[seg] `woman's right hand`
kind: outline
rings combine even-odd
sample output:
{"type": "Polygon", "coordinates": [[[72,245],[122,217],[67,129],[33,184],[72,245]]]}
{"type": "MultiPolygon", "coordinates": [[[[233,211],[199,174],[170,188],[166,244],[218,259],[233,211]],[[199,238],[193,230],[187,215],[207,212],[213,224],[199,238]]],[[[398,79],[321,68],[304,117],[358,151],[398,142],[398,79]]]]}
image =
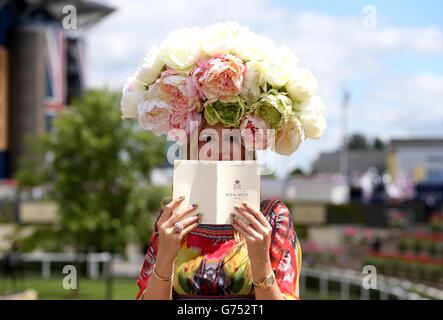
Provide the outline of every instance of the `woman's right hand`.
{"type": "Polygon", "coordinates": [[[157,261],[166,267],[172,265],[176,257],[181,246],[182,241],[189,232],[199,225],[201,218],[201,213],[183,218],[196,210],[197,206],[196,204],[191,205],[181,210],[174,211],[184,199],[184,196],[173,200],[164,207],[161,215],[157,222],[158,234],[158,246],[157,261]],[[175,223],[180,221],[184,229],[179,234],[176,230],[175,223]]]}

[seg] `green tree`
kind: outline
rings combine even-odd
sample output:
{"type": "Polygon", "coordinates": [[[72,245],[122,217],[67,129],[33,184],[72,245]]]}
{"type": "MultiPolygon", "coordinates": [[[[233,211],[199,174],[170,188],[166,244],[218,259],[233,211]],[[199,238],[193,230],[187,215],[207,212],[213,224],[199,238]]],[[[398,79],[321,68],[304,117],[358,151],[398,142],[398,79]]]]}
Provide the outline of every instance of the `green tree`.
{"type": "Polygon", "coordinates": [[[290,174],[291,176],[302,175],[306,175],[306,174],[303,170],[302,168],[298,167],[297,167],[293,169],[290,174]]]}
{"type": "Polygon", "coordinates": [[[386,147],[384,143],[381,139],[377,137],[373,139],[369,140],[362,134],[357,133],[352,135],[351,135],[348,141],[348,145],[350,150],[382,150],[386,147]]]}
{"type": "Polygon", "coordinates": [[[143,252],[144,252],[151,236],[153,229],[153,224],[154,220],[159,213],[159,209],[160,205],[164,205],[172,199],[172,189],[169,187],[161,186],[157,186],[153,187],[151,186],[146,189],[142,188],[141,187],[138,191],[141,195],[137,197],[141,202],[138,206],[144,206],[148,209],[141,211],[134,225],[133,238],[134,242],[143,244],[143,252]],[[149,191],[149,196],[147,199],[142,195],[147,193],[149,191]]]}
{"type": "Polygon", "coordinates": [[[365,136],[361,134],[353,134],[349,139],[348,146],[350,150],[366,150],[368,149],[368,145],[367,140],[365,136]]]}
{"type": "Polygon", "coordinates": [[[373,149],[378,150],[384,150],[385,148],[386,147],[384,143],[381,139],[377,137],[377,138],[374,139],[373,144],[373,149]]]}
{"type": "Polygon", "coordinates": [[[45,137],[41,137],[37,139],[33,136],[27,135],[24,140],[26,148],[25,148],[23,153],[18,162],[19,170],[15,173],[15,178],[18,182],[19,186],[26,189],[40,186],[48,181],[48,172],[45,166],[44,156],[45,154],[45,137]]]}
{"type": "MultiPolygon", "coordinates": [[[[74,248],[77,253],[87,252],[93,248],[98,251],[106,251],[111,253],[122,252],[128,240],[134,238],[141,219],[148,219],[153,206],[149,199],[151,190],[150,175],[151,171],[165,156],[165,142],[150,133],[141,130],[130,120],[123,121],[118,107],[120,96],[105,90],[99,91],[88,91],[84,96],[55,118],[51,132],[38,140],[45,146],[47,172],[44,176],[48,177],[51,188],[51,197],[58,203],[60,221],[49,234],[57,243],[74,248]]],[[[26,185],[26,181],[34,182],[25,166],[17,175],[22,186],[26,185]]],[[[42,232],[35,232],[43,243],[42,232]]],[[[108,292],[112,292],[111,281],[110,286],[108,292]]],[[[158,200],[158,191],[154,196],[158,200]]]]}

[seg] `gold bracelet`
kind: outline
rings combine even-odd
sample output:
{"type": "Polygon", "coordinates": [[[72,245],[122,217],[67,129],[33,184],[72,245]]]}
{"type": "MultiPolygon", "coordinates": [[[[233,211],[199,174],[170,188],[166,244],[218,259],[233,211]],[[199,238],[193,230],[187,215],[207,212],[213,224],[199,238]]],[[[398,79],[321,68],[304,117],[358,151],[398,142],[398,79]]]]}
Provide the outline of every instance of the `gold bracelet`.
{"type": "Polygon", "coordinates": [[[172,274],[169,278],[164,278],[158,275],[158,274],[155,269],[155,265],[154,264],[153,270],[154,276],[158,279],[162,281],[168,282],[172,281],[174,276],[174,271],[172,274]]]}

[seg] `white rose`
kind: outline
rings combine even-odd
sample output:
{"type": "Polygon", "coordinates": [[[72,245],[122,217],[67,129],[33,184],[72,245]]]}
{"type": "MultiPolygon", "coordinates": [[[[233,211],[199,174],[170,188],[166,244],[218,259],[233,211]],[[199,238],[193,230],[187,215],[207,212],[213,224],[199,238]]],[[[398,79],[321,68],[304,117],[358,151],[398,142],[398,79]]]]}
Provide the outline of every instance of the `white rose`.
{"type": "Polygon", "coordinates": [[[325,106],[323,100],[318,96],[313,96],[304,101],[303,103],[295,105],[295,109],[302,112],[303,113],[315,113],[324,114],[325,110],[325,106]]]}
{"type": "Polygon", "coordinates": [[[264,74],[265,81],[272,85],[274,87],[282,87],[286,85],[290,79],[291,75],[290,71],[296,68],[298,61],[298,59],[293,53],[290,49],[285,46],[280,46],[274,53],[274,54],[265,61],[264,74]]]}
{"type": "Polygon", "coordinates": [[[260,61],[264,61],[268,60],[270,55],[276,51],[275,45],[273,41],[269,38],[265,36],[259,35],[252,32],[243,32],[238,35],[237,40],[236,47],[232,49],[234,53],[245,61],[255,60],[260,61]]]}
{"type": "Polygon", "coordinates": [[[324,114],[325,112],[325,107],[323,101],[317,96],[313,96],[315,97],[310,98],[305,102],[299,106],[301,111],[300,117],[305,134],[306,138],[313,139],[319,139],[323,133],[327,126],[324,114]]]}
{"type": "Polygon", "coordinates": [[[183,74],[188,74],[196,62],[200,53],[200,47],[201,33],[200,29],[194,28],[182,28],[184,29],[179,29],[170,33],[165,41],[160,45],[160,59],[170,67],[183,74]]]}
{"type": "Polygon", "coordinates": [[[154,46],[139,65],[135,74],[135,78],[140,81],[146,83],[144,84],[149,85],[155,81],[159,76],[165,64],[159,57],[159,51],[158,47],[154,46]]]}
{"type": "Polygon", "coordinates": [[[301,119],[306,138],[313,139],[319,139],[322,135],[327,126],[325,118],[323,114],[308,113],[306,114],[302,114],[301,119]]]}
{"type": "Polygon", "coordinates": [[[143,94],[147,90],[143,82],[141,82],[134,78],[129,78],[126,83],[122,91],[121,107],[121,111],[124,118],[137,118],[137,104],[139,99],[143,94]]]}
{"type": "Polygon", "coordinates": [[[259,99],[261,92],[261,87],[264,82],[263,77],[263,73],[261,63],[257,61],[250,61],[246,63],[246,69],[243,84],[241,95],[246,102],[249,105],[255,102],[259,99]]]}
{"type": "Polygon", "coordinates": [[[201,44],[202,52],[210,56],[218,54],[233,53],[233,50],[237,47],[238,43],[238,37],[243,33],[248,32],[248,28],[241,26],[234,22],[229,22],[225,23],[218,23],[214,25],[206,27],[202,32],[202,37],[201,44]]]}
{"type": "Polygon", "coordinates": [[[285,86],[286,90],[293,101],[301,103],[302,102],[316,94],[318,88],[318,84],[312,73],[309,69],[303,68],[295,68],[291,73],[289,82],[285,86]]]}
{"type": "Polygon", "coordinates": [[[289,156],[298,149],[300,145],[304,140],[304,136],[301,124],[299,120],[295,117],[291,117],[286,125],[276,131],[275,150],[278,154],[289,156]]]}

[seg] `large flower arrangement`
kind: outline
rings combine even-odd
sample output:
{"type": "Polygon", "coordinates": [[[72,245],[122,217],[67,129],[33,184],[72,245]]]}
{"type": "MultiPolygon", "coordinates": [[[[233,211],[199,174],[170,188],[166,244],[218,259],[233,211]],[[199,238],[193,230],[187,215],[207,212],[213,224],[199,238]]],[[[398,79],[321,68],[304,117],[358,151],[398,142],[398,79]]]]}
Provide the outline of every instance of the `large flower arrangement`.
{"type": "Polygon", "coordinates": [[[203,116],[210,125],[220,123],[229,128],[239,128],[242,132],[242,142],[247,148],[263,149],[268,147],[266,141],[267,129],[274,129],[275,151],[280,154],[291,155],[306,138],[319,139],[326,127],[324,102],[316,95],[318,84],[310,70],[298,67],[298,58],[285,46],[276,47],[269,38],[253,33],[246,28],[234,23],[222,23],[202,28],[186,28],[173,31],[159,47],[153,47],[145,57],[132,77],[128,79],[122,93],[121,109],[124,118],[137,118],[140,126],[158,135],[165,134],[174,129],[182,129],[189,135],[192,129],[191,121],[201,122],[203,116]]]}

